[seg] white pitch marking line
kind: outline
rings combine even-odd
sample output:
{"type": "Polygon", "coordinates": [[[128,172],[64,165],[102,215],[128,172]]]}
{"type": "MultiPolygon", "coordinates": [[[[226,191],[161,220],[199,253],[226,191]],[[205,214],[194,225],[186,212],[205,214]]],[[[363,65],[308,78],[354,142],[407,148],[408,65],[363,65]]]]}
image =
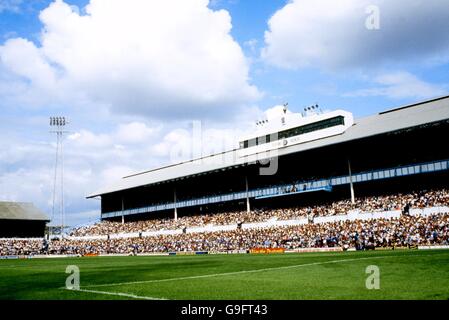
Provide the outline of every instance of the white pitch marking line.
{"type": "Polygon", "coordinates": [[[103,287],[116,286],[136,284],[165,282],[174,281],[196,279],[214,277],[221,276],[236,275],[240,274],[253,273],[276,270],[281,270],[294,268],[303,267],[336,263],[343,262],[357,261],[361,260],[378,259],[390,257],[391,256],[379,256],[375,257],[356,258],[350,259],[343,259],[321,262],[317,262],[297,265],[277,267],[250,270],[222,273],[194,276],[174,278],[162,279],[139,281],[116,283],[109,284],[89,285],[83,286],[84,288],[91,287],[103,287]]]}
{"type": "Polygon", "coordinates": [[[96,294],[109,295],[120,296],[130,298],[140,299],[149,300],[166,300],[168,299],[162,298],[157,298],[145,296],[140,296],[132,294],[117,292],[112,292],[102,291],[83,289],[69,289],[63,288],[69,291],[82,292],[92,293],[96,294]]]}

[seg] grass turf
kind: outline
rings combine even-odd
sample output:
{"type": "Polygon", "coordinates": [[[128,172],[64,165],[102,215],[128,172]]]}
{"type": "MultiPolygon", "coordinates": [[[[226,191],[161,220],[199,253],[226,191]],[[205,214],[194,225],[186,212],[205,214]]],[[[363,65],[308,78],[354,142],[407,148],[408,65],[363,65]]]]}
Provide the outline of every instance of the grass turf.
{"type": "Polygon", "coordinates": [[[322,253],[266,255],[217,255],[138,257],[100,257],[12,260],[0,260],[0,299],[131,299],[131,296],[121,296],[116,294],[133,295],[143,297],[174,299],[357,299],[449,299],[449,250],[398,250],[392,251],[322,253]],[[81,289],[100,292],[71,291],[64,288],[67,275],[65,272],[67,265],[77,265],[80,270],[81,289]],[[364,284],[368,276],[365,272],[368,265],[377,265],[380,270],[380,290],[368,290],[364,284]]]}

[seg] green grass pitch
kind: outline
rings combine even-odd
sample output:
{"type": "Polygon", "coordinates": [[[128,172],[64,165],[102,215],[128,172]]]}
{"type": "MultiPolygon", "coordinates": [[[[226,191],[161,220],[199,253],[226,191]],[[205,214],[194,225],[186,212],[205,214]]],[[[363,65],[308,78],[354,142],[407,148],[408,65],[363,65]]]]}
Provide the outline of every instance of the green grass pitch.
{"type": "Polygon", "coordinates": [[[449,250],[397,250],[391,251],[286,254],[272,255],[215,255],[139,257],[96,257],[16,260],[0,260],[0,299],[184,299],[363,299],[449,299],[449,250]],[[80,271],[80,291],[65,290],[65,283],[68,276],[65,272],[67,265],[77,265],[80,271]],[[366,267],[373,264],[380,268],[380,289],[367,290],[365,283],[367,278],[366,267]]]}

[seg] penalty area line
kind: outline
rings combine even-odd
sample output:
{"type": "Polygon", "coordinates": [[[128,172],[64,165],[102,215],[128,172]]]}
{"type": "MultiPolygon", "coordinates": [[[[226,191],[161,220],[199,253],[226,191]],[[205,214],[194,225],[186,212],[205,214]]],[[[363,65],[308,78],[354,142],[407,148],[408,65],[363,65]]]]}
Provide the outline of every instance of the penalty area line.
{"type": "Polygon", "coordinates": [[[161,279],[147,280],[128,282],[115,283],[105,284],[89,285],[83,286],[84,288],[97,287],[103,287],[118,286],[138,284],[153,283],[167,282],[174,281],[187,280],[207,278],[223,276],[237,275],[251,273],[255,273],[269,271],[281,270],[320,265],[331,264],[336,263],[356,261],[365,260],[380,259],[389,257],[391,256],[386,255],[384,256],[370,257],[343,259],[310,263],[295,265],[276,267],[248,270],[239,271],[224,273],[209,274],[203,275],[174,278],[161,279]]]}
{"type": "Polygon", "coordinates": [[[167,300],[169,299],[162,298],[158,298],[146,296],[140,296],[132,294],[117,292],[102,291],[85,289],[72,289],[62,288],[68,291],[77,292],[81,292],[97,294],[106,295],[110,295],[123,297],[130,298],[146,300],[167,300]]]}

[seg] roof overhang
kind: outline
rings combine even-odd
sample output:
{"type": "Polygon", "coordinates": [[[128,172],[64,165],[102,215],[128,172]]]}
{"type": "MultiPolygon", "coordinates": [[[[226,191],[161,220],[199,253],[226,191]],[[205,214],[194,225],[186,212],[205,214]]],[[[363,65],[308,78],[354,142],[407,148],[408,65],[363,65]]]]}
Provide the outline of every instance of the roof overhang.
{"type": "Polygon", "coordinates": [[[92,198],[111,193],[125,190],[194,176],[245,165],[265,159],[291,154],[365,138],[438,122],[449,120],[449,96],[442,97],[389,110],[367,117],[356,120],[353,126],[349,128],[342,134],[290,146],[269,152],[264,152],[244,157],[240,157],[237,149],[155,169],[124,177],[115,183],[86,197],[92,198]]]}

